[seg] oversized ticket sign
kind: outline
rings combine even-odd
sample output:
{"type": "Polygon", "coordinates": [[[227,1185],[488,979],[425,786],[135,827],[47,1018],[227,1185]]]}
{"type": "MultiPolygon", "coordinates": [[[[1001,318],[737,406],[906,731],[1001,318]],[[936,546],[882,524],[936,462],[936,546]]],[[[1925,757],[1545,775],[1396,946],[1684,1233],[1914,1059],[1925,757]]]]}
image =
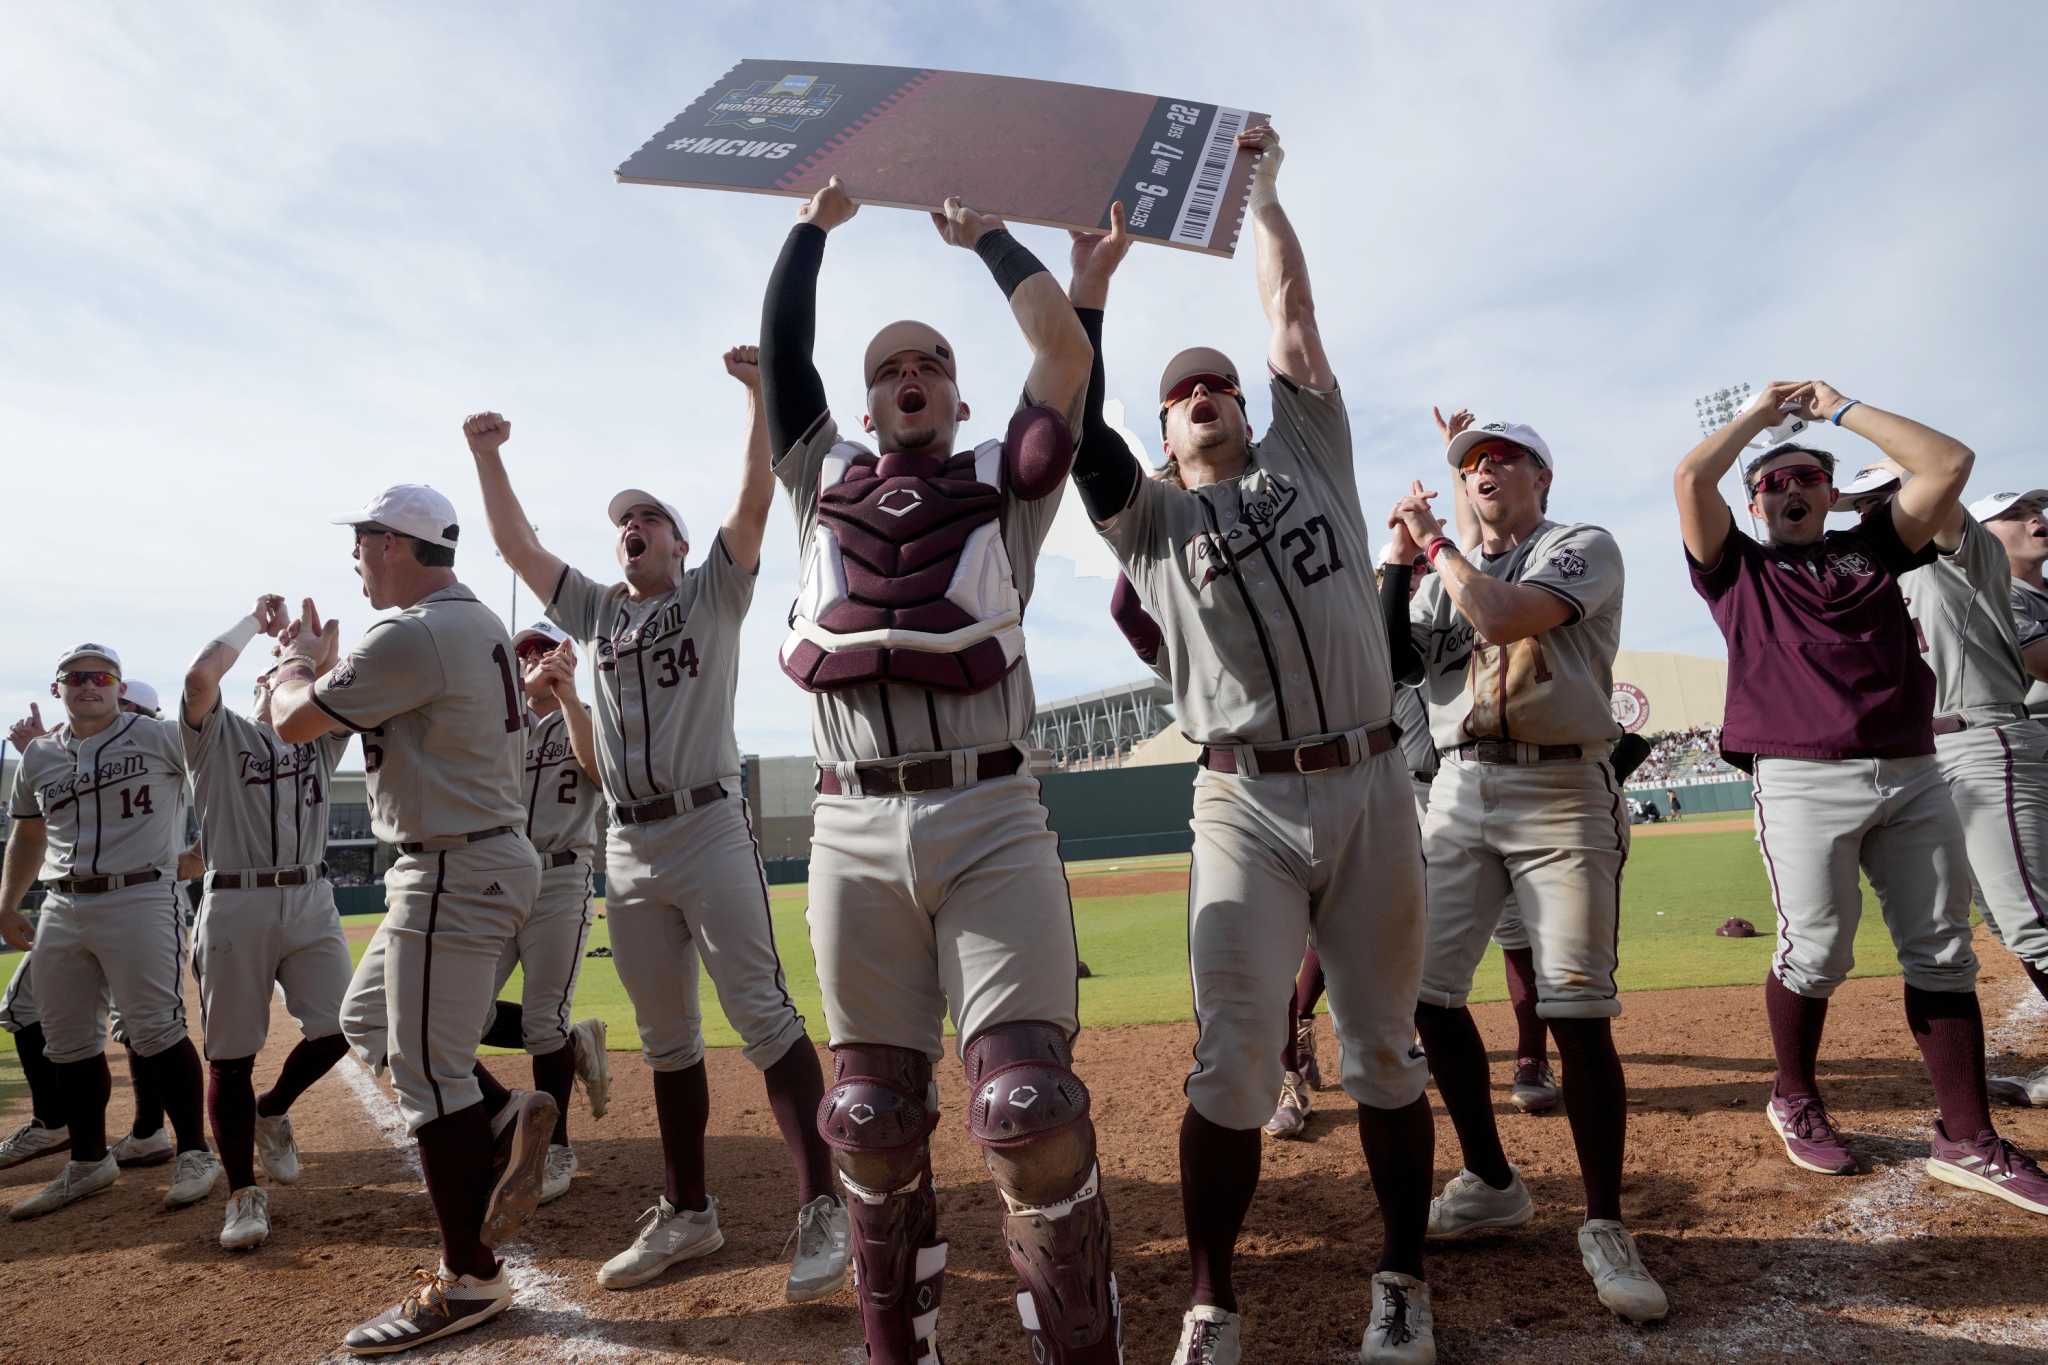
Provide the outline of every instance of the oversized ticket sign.
{"type": "Polygon", "coordinates": [[[1010,220],[1090,231],[1108,228],[1111,203],[1122,200],[1135,239],[1226,257],[1233,254],[1248,197],[1251,158],[1238,152],[1233,139],[1248,126],[1267,123],[1266,115],[1197,100],[1162,97],[1045,81],[927,69],[750,59],[734,67],[618,169],[620,181],[808,197],[836,174],[860,204],[936,211],[948,196],[1010,220]]]}

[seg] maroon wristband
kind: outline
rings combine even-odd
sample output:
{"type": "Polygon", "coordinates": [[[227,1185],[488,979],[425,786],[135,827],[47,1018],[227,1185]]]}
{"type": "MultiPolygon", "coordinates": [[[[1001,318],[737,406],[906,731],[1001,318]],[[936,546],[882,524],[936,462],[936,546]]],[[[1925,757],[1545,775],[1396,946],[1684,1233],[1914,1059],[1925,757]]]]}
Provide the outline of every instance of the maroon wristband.
{"type": "Polygon", "coordinates": [[[1426,561],[1434,568],[1437,555],[1446,547],[1455,548],[1455,543],[1447,536],[1440,535],[1431,541],[1424,551],[1426,561]]]}

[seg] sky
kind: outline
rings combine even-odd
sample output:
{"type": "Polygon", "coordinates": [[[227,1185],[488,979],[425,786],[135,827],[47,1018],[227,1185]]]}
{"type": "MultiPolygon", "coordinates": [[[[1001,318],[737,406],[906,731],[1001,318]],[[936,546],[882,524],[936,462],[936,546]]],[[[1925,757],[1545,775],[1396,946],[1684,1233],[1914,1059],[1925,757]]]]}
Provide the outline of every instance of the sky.
{"type": "MultiPolygon", "coordinates": [[[[745,403],[718,356],[757,331],[761,291],[797,201],[614,183],[612,170],[737,60],[749,57],[947,67],[1179,95],[1270,112],[1288,151],[1279,191],[1305,244],[1325,342],[1347,397],[1366,512],[1375,522],[1414,477],[1443,478],[1431,404],[1535,424],[1558,457],[1551,515],[1611,529],[1628,564],[1623,646],[1720,654],[1720,639],[1685,579],[1668,474],[1697,437],[1693,398],[1731,382],[1813,377],[1959,436],[1979,455],[1970,495],[2048,482],[2040,396],[2048,281],[2041,267],[2044,7],[2025,4],[1543,5],[873,4],[813,5],[42,5],[16,8],[0,56],[0,578],[5,584],[0,713],[24,713],[68,645],[102,638],[169,697],[193,653],[268,591],[315,598],[352,639],[373,617],[350,570],[348,531],[328,524],[389,482],[430,482],[451,496],[468,531],[458,571],[523,625],[538,609],[490,551],[460,420],[490,407],[514,422],[506,462],[546,545],[593,575],[611,570],[610,493],[645,484],[679,505],[705,547],[737,490],[745,403]]],[[[870,208],[832,237],[821,282],[818,363],[843,426],[860,413],[859,352],[882,321],[924,316],[955,341],[965,395],[994,435],[1027,366],[1026,350],[987,272],[914,214],[870,208]]],[[[1105,340],[1110,396],[1148,425],[1158,367],[1185,344],[1218,344],[1253,371],[1266,343],[1248,250],[1228,261],[1139,246],[1115,280],[1105,340]]],[[[1106,617],[1112,566],[1070,495],[1040,569],[1026,628],[1042,701],[1143,676],[1106,617]]],[[[744,752],[806,752],[807,706],[774,662],[798,565],[793,523],[778,497],[741,656],[736,725],[744,752]]],[[[1021,226],[1016,234],[1064,277],[1065,235],[1021,226]]],[[[1853,466],[1876,452],[1832,430],[1823,436],[1853,466]]],[[[228,683],[234,698],[258,669],[254,649],[228,683]]]]}

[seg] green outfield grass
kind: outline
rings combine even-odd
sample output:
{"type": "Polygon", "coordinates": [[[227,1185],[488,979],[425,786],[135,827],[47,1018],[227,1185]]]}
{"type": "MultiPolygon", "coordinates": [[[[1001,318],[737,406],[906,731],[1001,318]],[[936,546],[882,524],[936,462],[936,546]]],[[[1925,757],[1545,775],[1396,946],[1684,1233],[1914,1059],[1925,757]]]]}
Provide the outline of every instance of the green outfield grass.
{"type": "MultiPolygon", "coordinates": [[[[1678,831],[1637,840],[1626,871],[1620,982],[1624,991],[1762,983],[1771,953],[1774,922],[1763,871],[1752,837],[1743,830],[1678,831]],[[1713,928],[1736,914],[1758,926],[1760,936],[1742,941],[1714,937],[1713,928]]],[[[1070,867],[1080,951],[1094,975],[1081,983],[1081,1017],[1085,1027],[1176,1021],[1189,1017],[1184,889],[1120,896],[1090,895],[1090,879],[1114,872],[1186,868],[1187,857],[1182,855],[1076,864],[1070,867]]],[[[825,1027],[804,915],[805,887],[772,887],[771,908],[791,991],[815,1038],[825,1039],[825,1027]]],[[[631,1049],[635,1040],[632,1011],[610,960],[586,959],[575,1012],[606,1019],[614,1048],[631,1049]]],[[[1873,898],[1866,885],[1855,975],[1895,975],[1898,969],[1873,898]]],[[[1477,974],[1473,998],[1481,1003],[1506,996],[1498,949],[1490,949],[1477,974]]],[[[702,988],[707,1040],[713,1047],[737,1044],[705,978],[702,988]]],[[[591,933],[590,946],[609,945],[606,923],[600,919],[591,933]]],[[[0,1095],[5,1095],[11,1059],[0,1053],[0,1095]]],[[[517,973],[506,994],[517,997],[517,973]]]]}

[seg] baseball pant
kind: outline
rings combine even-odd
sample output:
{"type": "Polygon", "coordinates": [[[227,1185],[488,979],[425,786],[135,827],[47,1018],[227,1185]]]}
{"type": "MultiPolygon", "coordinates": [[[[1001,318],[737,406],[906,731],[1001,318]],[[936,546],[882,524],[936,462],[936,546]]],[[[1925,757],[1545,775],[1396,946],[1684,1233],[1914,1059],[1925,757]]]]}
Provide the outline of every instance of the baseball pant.
{"type": "Polygon", "coordinates": [[[283,987],[287,1006],[306,1038],[325,1038],[341,1031],[340,1005],[353,973],[330,882],[322,878],[306,885],[271,889],[213,889],[205,893],[195,931],[193,970],[199,989],[204,1050],[207,1060],[237,1059],[257,1054],[267,1039],[274,983],[283,987]]]}
{"type": "MultiPolygon", "coordinates": [[[[962,1045],[994,1025],[1037,1021],[1057,1026],[1071,1037],[1078,1032],[1077,958],[1070,893],[1036,780],[1020,774],[927,794],[881,797],[819,795],[815,800],[808,918],[832,1044],[865,1043],[919,1050],[936,1063],[943,1055],[943,1021],[949,1010],[962,1045]]],[[[1276,994],[1270,1008],[1274,1029],[1284,1027],[1284,1007],[1276,994]]],[[[1288,974],[1298,965],[1303,936],[1296,933],[1288,974]]],[[[1275,1034],[1269,1060],[1277,1067],[1279,1040],[1275,1034]]],[[[1277,1072],[1260,1121],[1270,1112],[1277,1072]]]]}
{"type": "Polygon", "coordinates": [[[1988,928],[2011,953],[2038,968],[2048,969],[2048,726],[2030,719],[1936,736],[1937,760],[1963,828],[1970,868],[1988,928]]]}
{"type": "Polygon", "coordinates": [[[33,952],[23,952],[19,957],[5,992],[0,994],[0,1029],[13,1033],[40,1023],[41,1014],[35,998],[31,969],[33,952]]]}
{"type": "Polygon", "coordinates": [[[1973,992],[1978,968],[1969,934],[1970,871],[1963,829],[1952,797],[1934,756],[1893,759],[1812,760],[1762,756],[1756,761],[1752,796],[1757,836],[1777,912],[1779,934],[1772,969],[1785,988],[1801,996],[1826,999],[1845,980],[1854,963],[1853,947],[1862,908],[1859,868],[1869,876],[1908,984],[1926,991],[1973,992]]]}
{"type": "Polygon", "coordinates": [[[1254,1130],[1269,1119],[1280,1083],[1287,997],[1293,990],[1305,936],[1322,960],[1333,1026],[1341,1044],[1344,1090],[1359,1104],[1390,1109],[1409,1105],[1424,1092],[1428,1072],[1414,1038],[1414,1011],[1425,949],[1423,871],[1405,766],[1397,748],[1346,768],[1316,774],[1247,776],[1203,770],[1197,773],[1191,826],[1195,837],[1189,889],[1189,954],[1198,1036],[1185,1094],[1198,1113],[1219,1127],[1254,1130]]]}
{"type": "Polygon", "coordinates": [[[1539,1016],[1546,1018],[1610,1018],[1622,1013],[1616,987],[1621,874],[1631,841],[1625,803],[1606,760],[1502,764],[1481,763],[1450,753],[1439,770],[1422,836],[1428,891],[1428,949],[1419,998],[1429,1004],[1454,1010],[1466,1004],[1477,965],[1512,896],[1530,949],[1537,980],[1539,1016]]]}
{"type": "Polygon", "coordinates": [[[615,967],[632,1003],[648,1066],[657,1071],[681,1071],[697,1065],[704,1052],[698,964],[710,975],[721,1009],[742,1040],[746,1058],[764,1072],[805,1036],[804,1022],[788,992],[773,933],[766,881],[744,802],[732,795],[664,821],[612,828],[608,836],[606,913],[615,967]]]}
{"type": "Polygon", "coordinates": [[[386,913],[371,950],[358,965],[342,1007],[343,1029],[353,1050],[373,1063],[386,1053],[407,1131],[479,1103],[482,1095],[472,1073],[477,1049],[493,1003],[500,957],[526,921],[539,890],[539,859],[523,836],[505,835],[447,849],[402,855],[385,875],[386,913]],[[383,1030],[377,1027],[379,1014],[389,1016],[383,1030]]]}
{"type": "Polygon", "coordinates": [[[182,992],[185,922],[182,903],[171,881],[163,880],[92,895],[50,894],[36,924],[33,983],[44,1030],[47,1059],[60,1064],[88,1060],[104,1051],[108,1022],[107,994],[120,1015],[121,1036],[142,1057],[156,1056],[189,1036],[182,992]]]}
{"type": "Polygon", "coordinates": [[[553,1053],[569,1043],[573,998],[592,918],[593,875],[591,850],[582,850],[575,862],[542,869],[539,895],[526,922],[499,959],[496,994],[504,989],[515,965],[522,966],[522,1042],[527,1052],[535,1056],[553,1053]]]}
{"type": "MultiPolygon", "coordinates": [[[[1528,934],[1522,922],[1511,891],[1503,904],[1499,921],[1492,934],[1493,941],[1506,951],[1524,950],[1530,947],[1528,934]]],[[[1430,782],[1416,780],[1414,784],[1418,824],[1426,818],[1432,787],[1430,782]]]]}

